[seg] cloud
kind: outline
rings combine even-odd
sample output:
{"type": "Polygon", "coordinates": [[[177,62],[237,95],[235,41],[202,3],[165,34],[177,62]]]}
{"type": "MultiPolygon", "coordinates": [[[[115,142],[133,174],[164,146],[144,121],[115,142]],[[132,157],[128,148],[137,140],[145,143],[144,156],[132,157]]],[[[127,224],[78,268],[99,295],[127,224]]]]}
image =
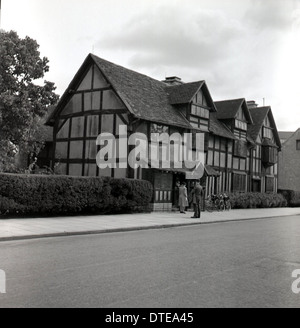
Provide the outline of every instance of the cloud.
{"type": "Polygon", "coordinates": [[[139,15],[130,20],[127,25],[122,28],[123,32],[111,33],[100,40],[97,45],[109,49],[117,51],[128,52],[132,54],[131,59],[129,63],[136,69],[140,69],[153,66],[170,67],[182,67],[195,69],[199,65],[210,66],[215,62],[228,55],[228,47],[235,39],[240,38],[243,32],[243,28],[238,22],[230,21],[220,12],[205,10],[192,11],[191,8],[184,9],[175,6],[171,7],[162,6],[139,15]]]}
{"type": "Polygon", "coordinates": [[[299,6],[298,0],[286,1],[288,0],[252,0],[251,4],[245,14],[244,19],[246,23],[254,27],[258,31],[266,30],[267,29],[272,30],[276,30],[280,32],[284,32],[284,30],[289,29],[293,20],[296,19],[295,12],[299,6]]]}
{"type": "MultiPolygon", "coordinates": [[[[298,0],[259,0],[231,1],[232,6],[216,0],[210,6],[205,0],[185,2],[185,6],[179,6],[177,1],[174,5],[160,5],[134,14],[126,24],[114,29],[98,40],[96,47],[103,50],[112,58],[120,57],[124,61],[116,63],[161,80],[167,76],[179,76],[186,82],[201,80],[206,80],[214,100],[230,99],[244,97],[248,100],[255,100],[261,105],[265,97],[267,105],[274,105],[273,112],[281,118],[281,112],[284,107],[284,96],[281,101],[277,97],[277,93],[282,87],[282,83],[277,76],[279,63],[284,63],[283,49],[288,35],[300,27],[300,4],[298,0]]],[[[287,78],[290,87],[291,81],[287,78]]]]}

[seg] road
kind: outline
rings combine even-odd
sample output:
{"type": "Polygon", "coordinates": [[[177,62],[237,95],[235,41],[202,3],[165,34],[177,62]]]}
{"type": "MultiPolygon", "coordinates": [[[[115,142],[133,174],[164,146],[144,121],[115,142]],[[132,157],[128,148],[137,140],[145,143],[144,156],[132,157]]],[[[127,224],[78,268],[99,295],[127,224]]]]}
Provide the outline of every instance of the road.
{"type": "Polygon", "coordinates": [[[205,224],[197,226],[94,235],[48,238],[18,241],[0,242],[0,268],[6,272],[6,294],[0,294],[0,307],[98,307],[102,308],[153,307],[197,308],[202,307],[300,307],[300,294],[293,293],[291,287],[294,280],[291,275],[293,270],[300,269],[300,216],[213,224],[205,224]]]}

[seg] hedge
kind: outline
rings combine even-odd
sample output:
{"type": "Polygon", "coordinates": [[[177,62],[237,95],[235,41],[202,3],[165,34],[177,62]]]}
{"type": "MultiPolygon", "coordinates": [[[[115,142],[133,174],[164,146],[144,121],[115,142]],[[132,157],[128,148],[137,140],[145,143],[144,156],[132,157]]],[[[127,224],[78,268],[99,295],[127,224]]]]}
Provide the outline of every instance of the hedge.
{"type": "Polygon", "coordinates": [[[228,196],[230,197],[231,207],[239,209],[254,208],[259,208],[280,207],[287,207],[287,202],[283,195],[276,193],[266,193],[250,192],[242,193],[236,192],[234,193],[229,193],[228,196]]]}
{"type": "Polygon", "coordinates": [[[288,205],[288,206],[295,207],[300,207],[300,191],[288,190],[281,190],[281,189],[277,191],[284,196],[287,201],[288,205]]]}
{"type": "Polygon", "coordinates": [[[126,213],[139,212],[149,212],[149,204],[152,198],[153,188],[150,182],[141,180],[125,179],[117,179],[106,177],[80,177],[62,176],[6,174],[2,173],[0,176],[0,216],[9,215],[46,215],[101,214],[126,213]]]}

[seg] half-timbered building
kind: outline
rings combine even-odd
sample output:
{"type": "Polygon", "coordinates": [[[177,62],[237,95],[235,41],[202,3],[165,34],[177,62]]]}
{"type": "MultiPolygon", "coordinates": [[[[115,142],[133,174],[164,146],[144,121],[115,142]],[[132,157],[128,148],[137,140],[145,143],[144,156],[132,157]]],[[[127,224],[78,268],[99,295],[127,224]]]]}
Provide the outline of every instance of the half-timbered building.
{"type": "Polygon", "coordinates": [[[289,132],[283,131],[279,132],[280,139],[282,140],[282,148],[279,154],[278,173],[278,189],[285,190],[289,190],[300,191],[300,136],[300,127],[295,132],[289,132]]]}
{"type": "MultiPolygon", "coordinates": [[[[149,158],[138,158],[144,164],[135,168],[128,165],[128,155],[133,146],[128,141],[134,132],[146,136],[147,142],[145,149],[146,156],[155,151],[162,153],[167,144],[160,135],[177,135],[181,144],[183,135],[187,133],[194,135],[199,133],[205,138],[202,146],[193,141],[191,152],[194,157],[202,154],[204,174],[201,180],[207,194],[225,191],[245,191],[249,190],[266,191],[276,190],[277,183],[276,152],[280,146],[274,120],[270,108],[249,108],[245,99],[230,100],[214,102],[204,80],[184,84],[179,77],[170,77],[160,81],[112,63],[94,55],[89,54],[63,95],[54,111],[49,118],[47,124],[53,126],[53,141],[52,166],[59,174],[81,176],[105,176],[121,178],[145,179],[151,181],[154,187],[153,202],[155,208],[169,210],[176,201],[174,190],[177,181],[185,180],[190,171],[185,167],[177,167],[174,159],[170,166],[158,165],[150,165],[149,158]],[[102,146],[97,142],[98,136],[105,133],[110,134],[116,140],[111,155],[116,164],[102,169],[96,162],[98,154],[102,146]],[[153,140],[153,134],[158,136],[159,140],[153,140]]],[[[176,150],[171,145],[171,155],[176,150]]]]}

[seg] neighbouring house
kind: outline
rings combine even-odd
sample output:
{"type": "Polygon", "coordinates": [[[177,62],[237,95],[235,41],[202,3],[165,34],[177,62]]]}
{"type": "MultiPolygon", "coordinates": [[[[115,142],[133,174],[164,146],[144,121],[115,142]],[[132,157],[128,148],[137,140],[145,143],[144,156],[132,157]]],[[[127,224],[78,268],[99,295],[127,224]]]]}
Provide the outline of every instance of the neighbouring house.
{"type": "Polygon", "coordinates": [[[278,132],[280,139],[281,144],[282,144],[289,138],[293,135],[295,131],[278,131],[278,132]]]}
{"type": "Polygon", "coordinates": [[[256,142],[250,154],[250,160],[251,164],[250,171],[250,191],[267,192],[277,192],[278,186],[278,155],[281,149],[281,144],[275,121],[272,112],[271,107],[269,106],[258,107],[254,102],[248,102],[248,106],[254,123],[249,128],[249,136],[256,142]]]}
{"type": "MultiPolygon", "coordinates": [[[[164,169],[163,165],[133,168],[126,165],[128,160],[127,156],[132,146],[123,142],[136,132],[142,133],[151,141],[152,133],[156,133],[159,137],[166,133],[170,135],[176,134],[182,137],[185,132],[194,136],[199,131],[204,137],[203,147],[198,148],[193,138],[192,153],[198,155],[203,154],[204,172],[201,182],[205,189],[206,195],[226,191],[277,191],[277,153],[281,146],[276,127],[270,107],[254,107],[244,99],[229,100],[214,102],[204,80],[184,84],[179,77],[168,77],[162,82],[89,54],[63,95],[47,122],[53,129],[53,142],[52,167],[56,166],[61,174],[81,176],[107,176],[121,178],[145,179],[151,181],[154,187],[153,201],[154,209],[169,210],[176,202],[174,190],[177,182],[185,180],[190,171],[186,167],[178,168],[174,164],[164,169]],[[105,146],[96,145],[97,135],[109,132],[117,142],[115,156],[118,164],[125,164],[109,168],[101,169],[96,164],[96,156],[105,146]],[[122,124],[127,127],[126,134],[121,129],[122,124]]],[[[160,152],[164,149],[164,140],[160,139],[158,148],[160,152]]],[[[149,142],[144,153],[153,151],[149,142]]]]}
{"type": "Polygon", "coordinates": [[[300,128],[293,132],[279,132],[280,137],[283,141],[281,151],[279,155],[279,182],[278,189],[285,190],[289,190],[300,191],[300,132],[300,128]]]}

